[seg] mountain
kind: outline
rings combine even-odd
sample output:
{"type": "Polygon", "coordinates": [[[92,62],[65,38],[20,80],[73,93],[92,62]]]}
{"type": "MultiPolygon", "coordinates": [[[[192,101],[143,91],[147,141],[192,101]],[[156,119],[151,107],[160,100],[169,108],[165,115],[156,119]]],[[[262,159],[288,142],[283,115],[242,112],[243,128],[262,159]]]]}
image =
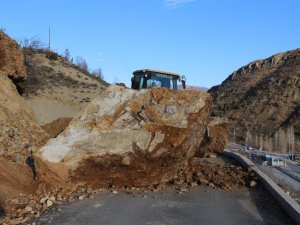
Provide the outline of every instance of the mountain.
{"type": "Polygon", "coordinates": [[[276,54],[266,59],[254,61],[232,73],[222,84],[211,88],[208,92],[212,95],[214,100],[213,107],[213,113],[214,115],[228,118],[231,124],[231,132],[235,129],[237,138],[244,139],[247,131],[259,136],[272,137],[280,129],[286,129],[292,126],[294,127],[295,134],[299,139],[300,135],[300,48],[282,53],[276,54]]]}
{"type": "Polygon", "coordinates": [[[199,86],[186,85],[186,89],[183,89],[181,84],[180,86],[179,84],[178,89],[179,90],[188,90],[201,91],[205,92],[209,89],[208,88],[199,86]]]}

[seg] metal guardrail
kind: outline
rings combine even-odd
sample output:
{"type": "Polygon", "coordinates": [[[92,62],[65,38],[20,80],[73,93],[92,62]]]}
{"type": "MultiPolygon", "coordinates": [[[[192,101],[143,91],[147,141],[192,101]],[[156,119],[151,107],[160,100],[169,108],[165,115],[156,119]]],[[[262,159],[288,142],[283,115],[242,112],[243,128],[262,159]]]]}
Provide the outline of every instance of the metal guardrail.
{"type": "Polygon", "coordinates": [[[233,151],[228,151],[228,150],[223,152],[224,155],[235,159],[239,162],[240,162],[243,167],[248,168],[252,168],[264,186],[270,193],[275,199],[281,207],[290,217],[295,224],[300,225],[300,205],[291,197],[287,194],[270,178],[254,165],[252,161],[245,156],[233,151]]]}
{"type": "Polygon", "coordinates": [[[275,168],[279,170],[292,178],[298,181],[299,183],[300,181],[300,177],[297,176],[293,174],[282,168],[278,166],[275,166],[275,168]]]}

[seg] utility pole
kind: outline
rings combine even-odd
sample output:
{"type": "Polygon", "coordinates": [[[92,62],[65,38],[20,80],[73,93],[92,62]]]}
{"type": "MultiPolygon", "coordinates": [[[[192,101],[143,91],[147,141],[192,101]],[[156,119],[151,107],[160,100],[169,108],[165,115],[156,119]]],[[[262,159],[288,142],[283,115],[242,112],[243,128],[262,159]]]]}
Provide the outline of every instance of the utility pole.
{"type": "Polygon", "coordinates": [[[49,28],[49,34],[48,32],[49,36],[49,44],[48,48],[50,51],[51,47],[51,35],[50,26],[49,28]]]}

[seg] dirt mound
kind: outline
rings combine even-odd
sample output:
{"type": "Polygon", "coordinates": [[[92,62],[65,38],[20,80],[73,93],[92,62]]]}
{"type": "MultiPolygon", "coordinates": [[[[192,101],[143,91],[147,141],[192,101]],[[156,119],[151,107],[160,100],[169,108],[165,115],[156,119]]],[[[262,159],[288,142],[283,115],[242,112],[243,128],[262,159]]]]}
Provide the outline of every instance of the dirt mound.
{"type": "Polygon", "coordinates": [[[27,74],[26,69],[24,65],[24,56],[16,41],[13,40],[7,35],[4,32],[0,31],[0,76],[2,75],[10,77],[11,79],[18,80],[23,80],[27,78],[27,74]]]}
{"type": "Polygon", "coordinates": [[[42,126],[43,130],[44,130],[49,134],[51,138],[54,138],[58,136],[69,124],[72,119],[73,118],[59,118],[49,123],[42,126]]]}

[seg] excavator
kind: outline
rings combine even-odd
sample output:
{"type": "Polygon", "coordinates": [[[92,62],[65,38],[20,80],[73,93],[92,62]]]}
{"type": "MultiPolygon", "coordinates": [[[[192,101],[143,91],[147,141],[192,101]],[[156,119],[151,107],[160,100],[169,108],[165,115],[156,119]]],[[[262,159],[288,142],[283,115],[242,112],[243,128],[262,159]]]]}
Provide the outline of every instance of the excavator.
{"type": "Polygon", "coordinates": [[[162,71],[158,70],[147,69],[143,69],[141,70],[137,70],[133,72],[133,76],[131,79],[131,88],[134,89],[139,90],[154,87],[164,87],[168,88],[172,90],[178,90],[178,83],[176,82],[181,82],[183,90],[184,89],[186,88],[186,79],[184,75],[180,75],[180,74],[162,71]]]}

